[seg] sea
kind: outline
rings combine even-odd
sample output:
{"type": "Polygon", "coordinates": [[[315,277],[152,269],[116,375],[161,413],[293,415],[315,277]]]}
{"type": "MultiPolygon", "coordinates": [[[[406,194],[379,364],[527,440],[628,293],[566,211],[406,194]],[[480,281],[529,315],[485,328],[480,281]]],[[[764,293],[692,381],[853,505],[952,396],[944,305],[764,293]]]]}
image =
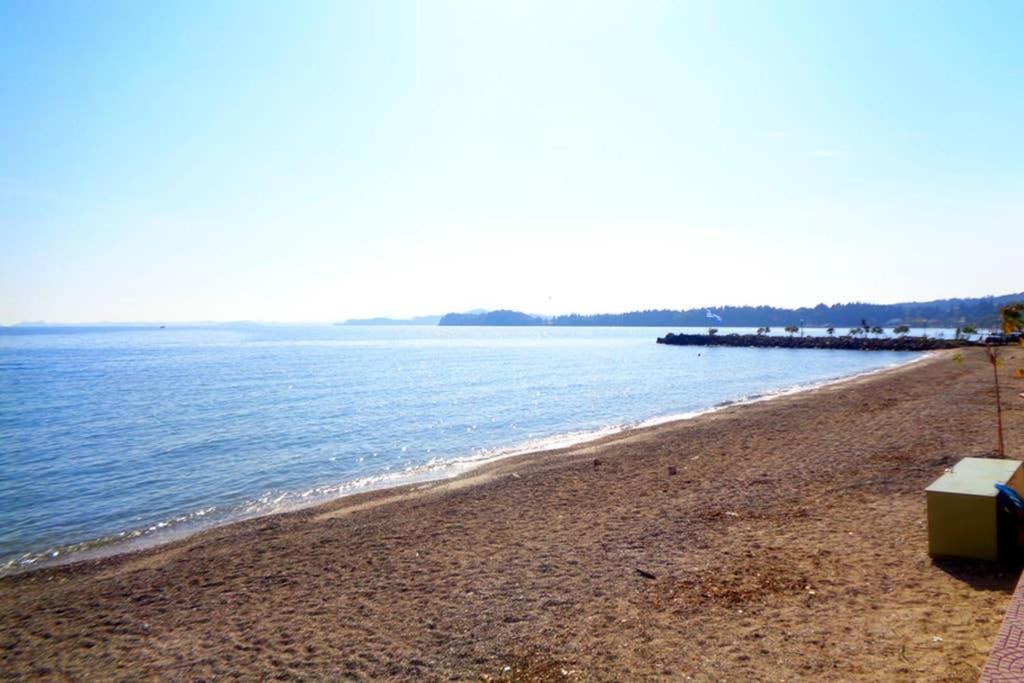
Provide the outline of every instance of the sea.
{"type": "MultiPolygon", "coordinates": [[[[916,353],[666,346],[654,343],[664,333],[700,330],[640,328],[232,325],[0,327],[0,574],[161,543],[213,525],[296,508],[370,489],[452,476],[499,457],[562,446],[658,422],[687,418],[739,402],[759,400],[919,359],[916,353]]],[[[719,334],[748,331],[723,327],[719,334]]]]}

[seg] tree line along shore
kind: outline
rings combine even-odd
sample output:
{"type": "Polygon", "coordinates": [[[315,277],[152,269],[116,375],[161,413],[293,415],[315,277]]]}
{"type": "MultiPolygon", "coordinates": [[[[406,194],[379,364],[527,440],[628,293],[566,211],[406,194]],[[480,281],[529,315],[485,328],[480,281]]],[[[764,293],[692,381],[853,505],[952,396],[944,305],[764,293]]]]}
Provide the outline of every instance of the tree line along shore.
{"type": "Polygon", "coordinates": [[[443,326],[610,326],[702,327],[710,320],[733,327],[782,326],[800,323],[800,327],[853,327],[871,321],[871,325],[952,328],[971,326],[993,328],[999,325],[1001,308],[1016,302],[1024,301],[1024,292],[996,296],[947,299],[922,302],[906,302],[891,304],[875,304],[859,302],[796,308],[784,308],[769,306],[722,306],[702,307],[679,310],[642,310],[619,313],[577,314],[546,316],[505,309],[445,314],[436,322],[443,326]]]}

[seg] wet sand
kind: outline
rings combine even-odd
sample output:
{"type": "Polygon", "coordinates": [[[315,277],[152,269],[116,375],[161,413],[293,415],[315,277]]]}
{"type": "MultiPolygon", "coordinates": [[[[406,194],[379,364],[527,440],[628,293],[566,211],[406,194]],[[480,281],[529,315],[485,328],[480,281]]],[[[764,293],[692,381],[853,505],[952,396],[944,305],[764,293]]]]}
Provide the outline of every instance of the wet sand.
{"type": "MultiPolygon", "coordinates": [[[[638,680],[976,680],[998,629],[1018,573],[996,566],[932,562],[927,554],[924,487],[962,456],[989,456],[996,445],[991,369],[980,350],[967,350],[960,365],[946,352],[904,368],[837,385],[631,432],[559,451],[504,459],[451,481],[373,492],[302,511],[217,528],[160,548],[0,579],[0,676],[12,679],[279,679],[638,680]]],[[[1024,349],[1007,349],[1003,377],[1008,455],[1024,458],[1024,383],[1011,377],[1024,362],[1024,349]]]]}

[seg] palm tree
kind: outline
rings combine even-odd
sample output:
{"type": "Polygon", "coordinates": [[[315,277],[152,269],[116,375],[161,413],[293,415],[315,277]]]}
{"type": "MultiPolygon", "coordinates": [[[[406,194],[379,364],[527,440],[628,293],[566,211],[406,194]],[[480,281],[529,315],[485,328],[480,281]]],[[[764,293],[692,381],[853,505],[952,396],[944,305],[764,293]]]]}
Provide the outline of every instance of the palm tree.
{"type": "Polygon", "coordinates": [[[784,328],[785,331],[790,334],[791,338],[796,332],[798,332],[800,328],[794,325],[789,325],[784,328]]]}
{"type": "Polygon", "coordinates": [[[834,335],[835,329],[836,328],[831,326],[826,328],[826,333],[830,336],[834,335]]]}

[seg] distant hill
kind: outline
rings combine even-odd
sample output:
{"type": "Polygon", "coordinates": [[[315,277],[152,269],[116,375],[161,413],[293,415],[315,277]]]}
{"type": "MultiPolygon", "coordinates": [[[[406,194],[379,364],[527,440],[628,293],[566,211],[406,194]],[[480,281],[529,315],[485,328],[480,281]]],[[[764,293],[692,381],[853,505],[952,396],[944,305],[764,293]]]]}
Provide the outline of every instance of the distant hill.
{"type": "Polygon", "coordinates": [[[520,312],[508,310],[497,310],[480,313],[450,313],[443,316],[438,324],[442,326],[463,326],[470,325],[493,326],[533,326],[549,324],[547,319],[520,312]]]}
{"type": "Polygon", "coordinates": [[[372,326],[401,325],[438,325],[442,316],[436,315],[431,316],[420,316],[408,319],[396,319],[384,317],[380,317],[360,319],[349,319],[339,325],[368,325],[372,326]]]}
{"type": "Polygon", "coordinates": [[[972,323],[985,328],[997,326],[999,307],[1015,301],[1024,301],[1024,292],[1014,294],[974,298],[960,298],[891,304],[851,303],[789,309],[766,306],[731,306],[677,310],[648,310],[623,313],[586,315],[572,314],[546,318],[509,310],[493,311],[482,314],[447,314],[440,319],[439,325],[613,326],[692,327],[708,326],[708,309],[722,319],[713,323],[718,326],[745,327],[797,325],[813,327],[859,327],[865,320],[869,325],[886,327],[901,324],[917,327],[957,327],[972,323]]]}

